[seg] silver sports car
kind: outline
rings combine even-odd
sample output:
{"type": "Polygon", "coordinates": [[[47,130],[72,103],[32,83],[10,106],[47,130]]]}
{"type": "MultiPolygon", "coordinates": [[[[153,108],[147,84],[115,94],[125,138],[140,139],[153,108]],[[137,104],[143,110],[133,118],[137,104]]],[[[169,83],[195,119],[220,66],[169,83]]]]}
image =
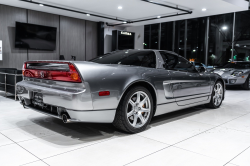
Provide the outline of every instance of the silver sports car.
{"type": "Polygon", "coordinates": [[[112,123],[117,128],[130,133],[135,133],[143,131],[150,122],[152,117],[194,106],[205,104],[212,108],[219,108],[224,98],[225,90],[225,85],[223,79],[218,74],[210,73],[199,73],[192,64],[182,57],[172,52],[156,50],[125,50],[123,51],[116,51],[99,57],[88,62],[84,61],[29,61],[24,63],[23,72],[23,81],[17,84],[17,88],[18,96],[23,106],[56,118],[62,119],[64,123],[79,122],[112,123]]]}
{"type": "Polygon", "coordinates": [[[226,64],[221,67],[215,69],[213,72],[218,74],[221,75],[224,80],[226,85],[228,86],[235,85],[241,85],[244,89],[249,90],[250,90],[250,62],[241,62],[237,61],[239,62],[230,62],[226,64]]]}

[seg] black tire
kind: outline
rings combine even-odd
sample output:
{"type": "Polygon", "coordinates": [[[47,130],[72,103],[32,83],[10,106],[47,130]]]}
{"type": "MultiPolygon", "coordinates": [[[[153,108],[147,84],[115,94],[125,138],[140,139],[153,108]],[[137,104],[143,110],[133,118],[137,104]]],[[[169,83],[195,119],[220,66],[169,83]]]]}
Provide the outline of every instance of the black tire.
{"type": "Polygon", "coordinates": [[[250,90],[250,75],[249,75],[245,82],[242,86],[242,88],[246,90],[250,90]]]}
{"type": "MultiPolygon", "coordinates": [[[[125,93],[116,111],[115,120],[114,118],[113,124],[116,128],[126,132],[134,134],[134,133],[138,133],[146,129],[152,118],[153,114],[153,101],[151,93],[144,87],[140,86],[136,86],[134,87],[133,87],[125,93]],[[133,108],[132,107],[132,106],[133,105],[129,106],[130,103],[129,102],[132,98],[137,92],[141,92],[145,93],[148,97],[148,98],[147,102],[150,103],[150,108],[148,108],[149,112],[150,113],[143,113],[140,115],[145,116],[148,114],[149,114],[147,117],[144,125],[140,127],[133,127],[128,116],[127,117],[129,107],[133,108]]],[[[136,119],[138,118],[135,123],[139,121],[140,123],[141,121],[141,125],[143,124],[139,117],[137,115],[136,119]]],[[[135,114],[138,114],[136,113],[135,113],[132,118],[134,119],[135,114]]],[[[138,103],[137,106],[137,110],[139,109],[138,103]]],[[[142,107],[146,105],[144,103],[142,107]]],[[[133,104],[136,104],[136,100],[135,103],[133,104]]]]}
{"type": "Polygon", "coordinates": [[[221,81],[217,81],[214,86],[212,90],[211,98],[210,103],[207,104],[208,107],[214,109],[216,109],[220,107],[222,103],[224,96],[225,93],[223,83],[221,81]],[[216,92],[215,91],[215,87],[219,84],[220,84],[222,88],[222,93],[221,100],[219,104],[215,104],[214,95],[215,97],[216,92]]]}

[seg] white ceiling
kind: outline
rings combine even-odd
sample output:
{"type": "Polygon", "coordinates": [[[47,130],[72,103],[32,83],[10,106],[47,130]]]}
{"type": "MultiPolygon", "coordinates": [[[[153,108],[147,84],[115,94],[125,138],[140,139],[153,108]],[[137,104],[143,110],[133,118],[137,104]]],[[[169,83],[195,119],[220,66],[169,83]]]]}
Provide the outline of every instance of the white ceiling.
{"type": "MultiPolygon", "coordinates": [[[[140,0],[32,0],[35,2],[45,3],[53,5],[67,8],[82,11],[91,13],[100,14],[104,16],[115,17],[126,20],[134,20],[138,19],[145,18],[155,17],[159,15],[167,15],[179,12],[175,10],[152,4],[144,2],[140,0]],[[122,6],[124,9],[119,10],[117,6],[122,6]]],[[[247,2],[245,7],[233,4],[223,0],[154,0],[154,1],[174,6],[178,5],[179,7],[193,11],[193,13],[191,14],[181,16],[166,18],[143,22],[126,25],[129,26],[134,26],[177,20],[192,18],[200,17],[233,12],[240,11],[248,9],[247,2]],[[202,12],[201,8],[206,8],[208,11],[202,12]]],[[[81,14],[71,12],[58,9],[50,8],[45,6],[41,7],[37,5],[24,2],[17,0],[0,0],[0,4],[3,4],[29,9],[51,13],[61,15],[95,21],[102,21],[112,23],[121,23],[110,20],[104,19],[92,16],[88,16],[81,14]]]]}

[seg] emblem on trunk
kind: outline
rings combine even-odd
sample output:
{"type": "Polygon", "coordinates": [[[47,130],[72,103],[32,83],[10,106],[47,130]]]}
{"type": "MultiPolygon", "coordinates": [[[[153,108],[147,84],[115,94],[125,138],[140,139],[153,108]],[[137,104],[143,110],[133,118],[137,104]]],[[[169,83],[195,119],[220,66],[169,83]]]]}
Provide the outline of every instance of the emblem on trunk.
{"type": "Polygon", "coordinates": [[[44,78],[45,76],[45,74],[42,70],[40,73],[41,78],[44,78]]]}

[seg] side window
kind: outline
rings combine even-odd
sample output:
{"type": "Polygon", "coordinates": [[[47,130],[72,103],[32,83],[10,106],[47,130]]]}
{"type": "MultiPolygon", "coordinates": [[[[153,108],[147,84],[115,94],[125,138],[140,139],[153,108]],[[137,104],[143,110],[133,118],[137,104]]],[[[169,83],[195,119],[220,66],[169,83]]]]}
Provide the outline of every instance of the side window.
{"type": "Polygon", "coordinates": [[[175,67],[176,70],[184,71],[193,72],[197,72],[197,71],[192,63],[181,57],[178,57],[178,62],[176,66],[175,67]]]}
{"type": "Polygon", "coordinates": [[[181,57],[174,55],[171,54],[163,51],[160,52],[160,53],[165,62],[165,68],[169,70],[177,70],[182,71],[197,72],[197,71],[192,63],[191,63],[185,59],[181,57]]]}
{"type": "Polygon", "coordinates": [[[139,66],[152,68],[156,68],[156,57],[154,52],[152,51],[141,51],[143,52],[139,52],[131,55],[125,58],[120,60],[118,63],[118,64],[129,65],[139,66]]]}

